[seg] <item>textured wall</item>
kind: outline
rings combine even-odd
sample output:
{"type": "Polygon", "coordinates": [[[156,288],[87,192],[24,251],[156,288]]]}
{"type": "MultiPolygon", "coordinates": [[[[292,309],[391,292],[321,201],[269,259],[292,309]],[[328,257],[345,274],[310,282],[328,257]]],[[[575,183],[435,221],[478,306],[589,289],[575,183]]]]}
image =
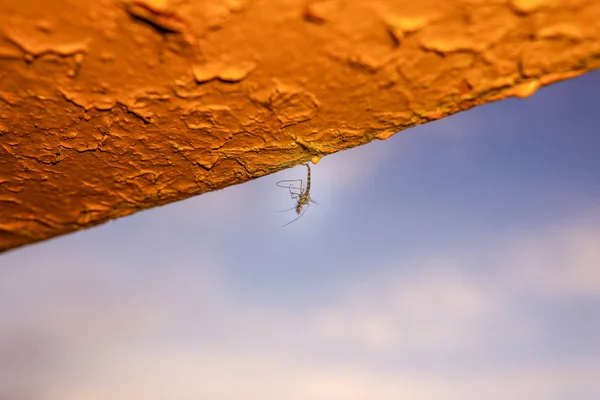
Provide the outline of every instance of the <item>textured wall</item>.
{"type": "Polygon", "coordinates": [[[528,96],[542,85],[578,75],[600,66],[600,2],[596,0],[371,0],[192,0],[154,1],[0,0],[0,251],[84,228],[143,209],[232,185],[335,152],[389,136],[402,129],[508,96],[528,96]]]}

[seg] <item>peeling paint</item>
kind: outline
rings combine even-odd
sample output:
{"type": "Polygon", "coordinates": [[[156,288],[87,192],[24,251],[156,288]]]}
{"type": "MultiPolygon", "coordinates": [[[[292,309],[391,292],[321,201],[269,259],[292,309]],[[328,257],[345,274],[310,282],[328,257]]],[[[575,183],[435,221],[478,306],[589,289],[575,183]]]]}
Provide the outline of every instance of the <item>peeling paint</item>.
{"type": "Polygon", "coordinates": [[[365,43],[357,45],[350,43],[339,43],[335,46],[332,46],[329,50],[329,54],[334,60],[338,60],[349,66],[366,72],[373,73],[380,69],[391,61],[394,56],[389,45],[376,43],[365,43]]]}
{"type": "Polygon", "coordinates": [[[397,132],[389,130],[391,131],[383,131],[375,135],[375,138],[379,140],[385,140],[389,138],[395,134],[397,132]]]}
{"type": "Polygon", "coordinates": [[[511,92],[510,90],[511,95],[522,98],[527,98],[534,94],[540,87],[540,82],[536,78],[531,80],[520,84],[512,88],[511,92]]]}
{"type": "Polygon", "coordinates": [[[190,43],[194,43],[194,37],[183,18],[176,12],[168,7],[168,1],[155,1],[142,0],[138,1],[125,1],[122,4],[126,11],[133,17],[146,23],[161,32],[182,34],[190,43]]]}
{"type": "Polygon", "coordinates": [[[600,66],[600,2],[573,0],[528,0],[449,2],[441,0],[360,1],[356,0],[214,0],[192,1],[164,0],[128,0],[92,2],[65,0],[21,0],[0,5],[0,251],[91,226],[141,210],[256,178],[302,162],[318,163],[323,156],[375,140],[384,140],[403,129],[509,96],[528,97],[543,85],[576,76],[600,66]]]}
{"type": "Polygon", "coordinates": [[[323,24],[334,19],[339,12],[339,8],[342,7],[339,0],[308,0],[305,5],[304,8],[303,16],[306,21],[317,24],[323,24]]]}
{"type": "Polygon", "coordinates": [[[393,39],[396,45],[400,45],[404,40],[406,36],[419,31],[430,25],[440,18],[441,14],[439,8],[419,8],[414,3],[408,10],[404,10],[400,13],[390,12],[387,8],[379,10],[380,17],[385,25],[389,33],[393,39]]]}
{"type": "Polygon", "coordinates": [[[253,98],[257,101],[265,105],[272,111],[283,126],[288,126],[309,120],[315,116],[319,108],[319,102],[313,94],[297,86],[286,84],[276,79],[275,86],[272,90],[255,93],[253,98]]]}
{"type": "Polygon", "coordinates": [[[550,7],[555,4],[556,0],[511,0],[509,3],[513,10],[518,13],[525,14],[529,14],[537,11],[545,7],[550,7]]]}
{"type": "Polygon", "coordinates": [[[447,20],[442,21],[422,29],[417,36],[420,43],[424,49],[441,53],[448,53],[462,51],[481,52],[498,42],[517,24],[517,17],[508,11],[489,7],[488,9],[483,8],[470,14],[469,18],[459,15],[447,20]]]}
{"type": "Polygon", "coordinates": [[[73,104],[84,109],[84,110],[88,111],[94,108],[100,111],[109,111],[116,105],[116,101],[113,97],[102,94],[95,94],[71,92],[62,88],[58,88],[59,92],[64,96],[64,98],[73,104]]]}
{"type": "Polygon", "coordinates": [[[536,32],[536,37],[540,39],[566,38],[576,40],[583,40],[586,36],[580,27],[575,25],[571,23],[558,23],[543,28],[536,32]]]}
{"type": "Polygon", "coordinates": [[[45,37],[23,36],[17,33],[8,33],[6,36],[8,40],[16,45],[25,53],[34,57],[39,57],[46,54],[55,54],[59,56],[67,57],[76,55],[80,53],[86,53],[88,45],[86,41],[78,41],[67,43],[57,43],[53,40],[49,40],[45,37]]]}
{"type": "Polygon", "coordinates": [[[216,79],[226,82],[239,82],[248,76],[256,67],[256,63],[249,61],[246,61],[234,64],[227,64],[219,62],[207,63],[199,65],[195,65],[193,68],[194,79],[199,83],[204,83],[216,79]]]}

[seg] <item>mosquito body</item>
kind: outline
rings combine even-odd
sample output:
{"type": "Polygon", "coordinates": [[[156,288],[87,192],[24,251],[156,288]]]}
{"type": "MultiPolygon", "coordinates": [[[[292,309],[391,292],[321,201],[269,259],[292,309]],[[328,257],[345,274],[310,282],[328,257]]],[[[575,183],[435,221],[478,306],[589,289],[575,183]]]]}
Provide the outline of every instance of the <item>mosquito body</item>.
{"type": "Polygon", "coordinates": [[[311,178],[311,170],[309,164],[304,164],[307,168],[306,188],[304,189],[303,180],[299,179],[295,180],[283,180],[276,183],[277,187],[287,188],[289,191],[292,199],[296,200],[296,206],[290,209],[282,211],[288,211],[294,208],[299,216],[282,226],[284,227],[298,220],[306,211],[311,203],[317,204],[310,198],[311,178]],[[294,183],[299,183],[299,187],[294,185],[294,183]]]}

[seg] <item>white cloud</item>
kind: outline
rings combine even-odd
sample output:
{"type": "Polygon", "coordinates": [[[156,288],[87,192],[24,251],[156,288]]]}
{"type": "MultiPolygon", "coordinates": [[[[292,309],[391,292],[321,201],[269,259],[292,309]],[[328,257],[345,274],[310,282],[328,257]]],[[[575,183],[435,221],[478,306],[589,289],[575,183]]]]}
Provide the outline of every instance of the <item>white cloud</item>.
{"type": "Polygon", "coordinates": [[[387,373],[370,369],[366,366],[334,364],[307,364],[257,355],[253,357],[230,357],[219,354],[205,354],[192,351],[164,353],[150,360],[139,358],[133,363],[115,362],[101,375],[88,374],[88,378],[76,382],[67,389],[47,391],[44,398],[50,400],[102,399],[127,400],[159,400],[170,398],[181,400],[209,399],[214,400],[234,400],[238,399],[257,400],[358,400],[363,399],[394,400],[405,398],[421,400],[448,399],[453,400],[474,399],[503,400],[507,398],[525,398],[533,400],[561,399],[577,393],[578,398],[590,399],[595,390],[599,389],[597,378],[600,368],[587,366],[560,366],[546,365],[533,368],[519,368],[507,370],[433,373],[415,373],[405,372],[387,373]]]}
{"type": "Polygon", "coordinates": [[[3,319],[0,353],[16,355],[0,377],[0,395],[8,393],[15,398],[29,390],[27,398],[34,400],[107,399],[147,400],[178,399],[244,400],[349,399],[449,399],[482,398],[490,400],[512,398],[542,399],[565,398],[571,393],[598,393],[600,360],[584,362],[556,358],[553,365],[535,356],[508,355],[504,362],[502,352],[534,345],[542,327],[535,325],[519,307],[520,293],[548,295],[578,294],[596,296],[599,228],[575,225],[558,231],[541,233],[515,239],[515,245],[495,263],[501,266],[477,275],[476,261],[456,255],[418,262],[402,268],[392,265],[389,274],[350,284],[342,294],[324,305],[293,309],[277,304],[258,304],[238,295],[222,273],[217,259],[205,251],[191,268],[165,268],[148,279],[137,278],[134,285],[115,286],[115,280],[99,265],[83,267],[75,263],[37,270],[36,280],[31,280],[36,268],[15,268],[12,279],[3,269],[0,292],[7,298],[19,298],[19,292],[32,293],[37,304],[23,301],[19,320],[24,332],[33,332],[43,339],[34,344],[18,331],[16,322],[3,319]]]}
{"type": "Polygon", "coordinates": [[[350,288],[343,299],[333,307],[317,312],[314,323],[325,339],[334,342],[346,343],[351,346],[379,352],[392,352],[409,357],[428,357],[436,353],[441,357],[460,354],[469,357],[485,346],[493,344],[493,335],[501,333],[525,340],[528,336],[528,324],[515,313],[514,304],[503,296],[503,288],[490,279],[481,280],[469,275],[457,267],[444,264],[424,263],[411,266],[410,270],[416,272],[382,277],[376,282],[370,282],[350,288]],[[494,326],[495,332],[489,331],[494,326]]]}
{"type": "Polygon", "coordinates": [[[557,294],[596,297],[600,298],[600,225],[588,223],[570,225],[516,239],[504,261],[512,266],[513,278],[530,285],[532,290],[557,294]]]}

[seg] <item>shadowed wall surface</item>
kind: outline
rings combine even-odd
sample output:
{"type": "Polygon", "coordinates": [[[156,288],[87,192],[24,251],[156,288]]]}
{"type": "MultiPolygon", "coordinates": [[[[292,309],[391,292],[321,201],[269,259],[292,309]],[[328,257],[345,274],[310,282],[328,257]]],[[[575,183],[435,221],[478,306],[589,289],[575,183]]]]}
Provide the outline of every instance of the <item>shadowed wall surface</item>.
{"type": "Polygon", "coordinates": [[[541,86],[584,73],[600,66],[600,4],[597,0],[424,1],[261,0],[149,1],[0,0],[0,251],[94,225],[141,210],[243,182],[310,160],[316,163],[325,155],[388,137],[405,128],[431,121],[477,105],[512,96],[528,97],[541,86]]]}

